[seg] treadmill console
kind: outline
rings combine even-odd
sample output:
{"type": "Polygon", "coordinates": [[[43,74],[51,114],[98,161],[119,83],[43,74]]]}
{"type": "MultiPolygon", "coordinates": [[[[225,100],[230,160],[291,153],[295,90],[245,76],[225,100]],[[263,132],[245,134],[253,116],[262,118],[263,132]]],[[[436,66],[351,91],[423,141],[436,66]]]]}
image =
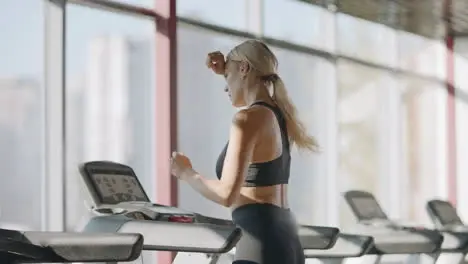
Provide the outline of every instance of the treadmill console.
{"type": "Polygon", "coordinates": [[[136,220],[155,220],[173,222],[194,222],[195,214],[175,207],[167,206],[156,204],[152,204],[145,191],[132,168],[122,164],[106,161],[95,161],[83,164],[80,168],[81,175],[92,196],[95,206],[94,210],[99,213],[106,214],[114,214],[119,213],[136,220]]]}
{"type": "Polygon", "coordinates": [[[117,163],[105,161],[96,161],[87,163],[80,166],[80,171],[84,181],[90,191],[94,202],[96,206],[105,205],[115,205],[122,202],[129,202],[133,201],[146,202],[151,202],[144,190],[135,173],[131,167],[117,163]]]}
{"type": "Polygon", "coordinates": [[[376,223],[381,223],[385,225],[389,222],[388,218],[373,195],[369,193],[361,191],[350,191],[345,194],[345,198],[350,207],[354,214],[357,218],[359,222],[367,222],[372,221],[376,223]]]}
{"type": "Polygon", "coordinates": [[[464,225],[462,221],[458,215],[456,210],[448,201],[436,200],[432,200],[427,203],[427,210],[430,216],[439,227],[451,227],[462,226],[464,225]]]}

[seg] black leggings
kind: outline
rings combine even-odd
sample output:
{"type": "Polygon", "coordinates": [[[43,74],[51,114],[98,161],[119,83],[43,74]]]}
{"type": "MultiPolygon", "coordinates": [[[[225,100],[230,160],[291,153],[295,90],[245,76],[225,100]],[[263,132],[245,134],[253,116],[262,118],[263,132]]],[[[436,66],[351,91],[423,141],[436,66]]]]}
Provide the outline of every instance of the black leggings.
{"type": "Polygon", "coordinates": [[[290,211],[271,204],[248,204],[235,209],[232,214],[233,222],[243,229],[243,235],[236,247],[236,259],[232,264],[305,264],[305,259],[302,247],[298,236],[297,225],[295,219],[290,211]]]}

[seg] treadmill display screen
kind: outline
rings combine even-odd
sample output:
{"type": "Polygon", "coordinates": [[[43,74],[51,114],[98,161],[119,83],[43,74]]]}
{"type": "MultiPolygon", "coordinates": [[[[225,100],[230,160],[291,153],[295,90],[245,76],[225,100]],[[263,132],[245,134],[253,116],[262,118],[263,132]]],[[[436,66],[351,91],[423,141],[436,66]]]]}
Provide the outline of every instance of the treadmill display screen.
{"type": "Polygon", "coordinates": [[[145,194],[144,190],[136,178],[132,176],[116,174],[92,174],[91,179],[96,187],[96,191],[98,192],[98,195],[101,199],[101,203],[114,205],[123,202],[139,201],[144,202],[148,202],[149,200],[145,194]]]}
{"type": "Polygon", "coordinates": [[[449,203],[438,203],[434,208],[435,213],[437,216],[442,225],[461,225],[463,224],[456,211],[449,203]]]}
{"type": "Polygon", "coordinates": [[[355,197],[352,201],[353,203],[359,218],[364,220],[379,219],[387,219],[387,217],[375,199],[368,197],[355,197]]]}

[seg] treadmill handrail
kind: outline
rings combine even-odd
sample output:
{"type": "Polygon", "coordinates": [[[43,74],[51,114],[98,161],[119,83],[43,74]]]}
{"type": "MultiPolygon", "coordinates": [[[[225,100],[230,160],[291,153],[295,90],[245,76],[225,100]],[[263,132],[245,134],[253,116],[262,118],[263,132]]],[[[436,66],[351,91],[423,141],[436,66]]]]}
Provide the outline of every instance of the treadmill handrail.
{"type": "MultiPolygon", "coordinates": [[[[300,225],[299,230],[308,232],[312,232],[315,236],[319,235],[323,237],[329,237],[330,239],[319,245],[315,242],[310,243],[307,236],[302,236],[300,237],[303,248],[310,249],[327,249],[333,247],[338,237],[339,232],[339,228],[333,227],[318,226],[300,225]]],[[[198,214],[196,214],[196,219],[199,221],[217,225],[222,226],[235,226],[235,224],[230,220],[210,217],[198,214]]]]}
{"type": "Polygon", "coordinates": [[[35,244],[39,244],[53,251],[55,255],[69,262],[78,262],[93,261],[97,262],[120,261],[131,261],[137,259],[140,255],[143,248],[144,237],[140,234],[132,233],[121,234],[109,233],[95,233],[91,234],[85,233],[42,232],[24,232],[24,236],[30,241],[35,244]],[[86,252],[86,254],[81,253],[78,255],[74,252],[86,252]]]}
{"type": "Polygon", "coordinates": [[[367,253],[373,245],[374,240],[372,236],[357,235],[344,233],[340,233],[336,242],[334,246],[328,249],[324,250],[317,250],[305,249],[304,254],[306,258],[343,258],[360,257],[367,253]]]}
{"type": "Polygon", "coordinates": [[[143,246],[143,236],[139,234],[94,233],[90,234],[86,233],[46,232],[6,230],[2,229],[0,235],[3,233],[6,236],[0,237],[0,253],[7,254],[8,258],[13,260],[17,259],[22,262],[46,263],[79,262],[98,262],[121,261],[132,261],[136,259],[140,256],[143,246]]]}
{"type": "Polygon", "coordinates": [[[224,226],[208,223],[183,224],[171,222],[155,222],[142,220],[129,221],[122,225],[118,231],[122,233],[134,232],[152,235],[145,235],[145,241],[143,246],[143,250],[160,251],[188,252],[211,253],[225,253],[230,251],[237,243],[241,237],[242,231],[239,227],[233,226],[224,226]],[[182,234],[176,237],[166,234],[182,234]]]}
{"type": "Polygon", "coordinates": [[[304,249],[312,249],[325,250],[333,247],[337,241],[340,230],[338,228],[332,227],[318,226],[300,225],[298,231],[301,244],[304,249]],[[317,244],[317,236],[321,236],[322,244],[317,244]],[[312,239],[309,238],[312,237],[312,239]]]}
{"type": "Polygon", "coordinates": [[[30,262],[35,262],[40,261],[44,259],[50,258],[50,252],[47,252],[43,247],[25,242],[17,241],[7,238],[6,239],[0,238],[0,255],[7,259],[8,261],[17,262],[15,261],[30,262]]]}

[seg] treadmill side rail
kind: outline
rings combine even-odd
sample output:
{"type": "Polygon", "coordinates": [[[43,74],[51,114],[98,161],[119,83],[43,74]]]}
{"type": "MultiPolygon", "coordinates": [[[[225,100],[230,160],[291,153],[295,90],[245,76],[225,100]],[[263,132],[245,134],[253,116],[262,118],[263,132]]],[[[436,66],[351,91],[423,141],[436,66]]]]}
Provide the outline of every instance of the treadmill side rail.
{"type": "Polygon", "coordinates": [[[447,231],[443,230],[445,231],[440,231],[442,234],[444,238],[441,248],[441,252],[446,252],[448,253],[453,252],[457,253],[462,252],[467,252],[468,244],[468,232],[447,231]]]}
{"type": "Polygon", "coordinates": [[[403,230],[395,231],[397,230],[374,229],[375,230],[370,229],[366,232],[360,232],[360,234],[371,235],[374,239],[374,245],[369,252],[369,254],[430,254],[439,252],[444,237],[439,232],[432,230],[403,230]]]}
{"type": "Polygon", "coordinates": [[[326,250],[315,250],[305,249],[304,252],[306,258],[345,258],[360,257],[367,253],[367,252],[373,243],[373,237],[369,236],[354,235],[342,233],[339,235],[335,245],[331,248],[326,250]]]}
{"type": "Polygon", "coordinates": [[[98,233],[94,234],[86,233],[72,233],[50,232],[24,232],[24,237],[34,245],[38,245],[50,251],[53,256],[52,259],[44,259],[39,262],[91,262],[130,261],[136,260],[140,255],[143,247],[143,236],[139,234],[120,234],[98,233]]]}
{"type": "Polygon", "coordinates": [[[328,249],[334,246],[334,245],[337,240],[339,233],[339,229],[333,227],[311,226],[301,225],[298,230],[300,240],[303,248],[306,249],[319,249],[321,250],[328,249]]]}
{"type": "Polygon", "coordinates": [[[231,250],[239,240],[241,236],[241,229],[234,226],[219,226],[211,224],[199,223],[190,224],[166,222],[148,221],[134,221],[124,222],[119,231],[121,233],[138,233],[145,234],[145,238],[143,250],[166,251],[191,252],[208,253],[225,253],[231,250]]]}
{"type": "Polygon", "coordinates": [[[49,260],[56,259],[53,255],[42,247],[25,242],[2,238],[0,241],[0,262],[5,264],[16,263],[37,263],[42,262],[45,260],[49,260]]]}

